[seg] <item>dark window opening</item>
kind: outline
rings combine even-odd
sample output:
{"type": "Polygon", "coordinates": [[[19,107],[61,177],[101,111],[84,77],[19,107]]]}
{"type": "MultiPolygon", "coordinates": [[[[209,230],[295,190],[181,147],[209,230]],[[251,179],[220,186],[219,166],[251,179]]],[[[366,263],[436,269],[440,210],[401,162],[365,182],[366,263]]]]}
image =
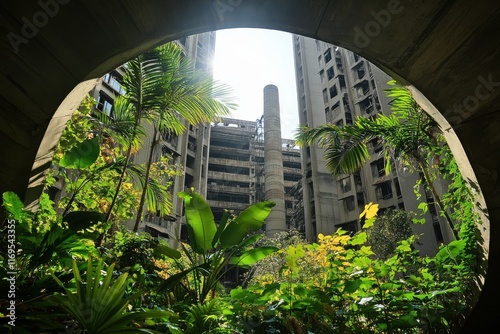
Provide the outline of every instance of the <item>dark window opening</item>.
{"type": "Polygon", "coordinates": [[[364,206],[366,203],[364,198],[364,194],[363,192],[359,192],[356,194],[358,207],[364,207],[364,206]]]}
{"type": "Polygon", "coordinates": [[[112,98],[103,92],[99,92],[98,102],[97,105],[97,109],[105,113],[109,116],[112,116],[113,102],[114,104],[113,98],[112,98]]]}
{"type": "Polygon", "coordinates": [[[376,160],[377,161],[371,163],[371,168],[373,178],[385,176],[386,175],[385,170],[385,166],[384,159],[383,158],[376,160]]]}
{"type": "Polygon", "coordinates": [[[324,54],[325,64],[327,64],[332,58],[331,51],[330,47],[324,54]]]}
{"type": "Polygon", "coordinates": [[[207,200],[217,201],[228,202],[236,203],[249,204],[249,196],[247,195],[235,194],[219,193],[211,192],[207,194],[207,200]]]}
{"type": "Polygon", "coordinates": [[[355,210],[355,205],[354,196],[349,196],[343,200],[344,208],[346,212],[350,212],[355,210]]]}
{"type": "Polygon", "coordinates": [[[338,91],[337,90],[336,85],[334,85],[330,88],[329,93],[330,91],[330,98],[332,99],[338,95],[338,91]]]}
{"type": "Polygon", "coordinates": [[[332,80],[334,77],[335,76],[334,69],[333,67],[330,67],[327,71],[328,80],[332,80]]]}
{"type": "Polygon", "coordinates": [[[354,125],[353,124],[352,114],[350,112],[346,112],[345,115],[346,120],[346,124],[354,125]]]}
{"type": "Polygon", "coordinates": [[[345,77],[343,75],[339,75],[338,80],[339,78],[339,83],[340,89],[345,89],[346,87],[345,77]]]}
{"type": "Polygon", "coordinates": [[[296,161],[283,161],[283,167],[290,168],[292,168],[300,170],[301,166],[301,165],[300,161],[294,162],[296,161]]]}
{"type": "Polygon", "coordinates": [[[393,197],[392,189],[390,181],[387,181],[377,185],[376,189],[377,199],[381,200],[385,200],[389,199],[393,197]]]}
{"type": "Polygon", "coordinates": [[[195,166],[195,159],[192,157],[188,155],[187,156],[186,163],[186,167],[193,169],[195,166]]]}
{"type": "Polygon", "coordinates": [[[435,222],[434,224],[433,222],[433,227],[436,240],[438,243],[442,243],[444,240],[441,228],[439,222],[435,222]]]}
{"type": "Polygon", "coordinates": [[[230,181],[226,180],[216,179],[209,178],[206,183],[210,186],[224,186],[240,188],[249,188],[250,184],[247,182],[230,181]]]}
{"type": "Polygon", "coordinates": [[[346,177],[339,180],[339,182],[340,186],[343,193],[345,193],[351,191],[351,179],[350,177],[346,177]]]}
{"type": "Polygon", "coordinates": [[[245,167],[228,166],[222,165],[213,164],[209,164],[209,170],[215,172],[219,172],[235,174],[246,175],[250,175],[250,169],[245,167]]]}

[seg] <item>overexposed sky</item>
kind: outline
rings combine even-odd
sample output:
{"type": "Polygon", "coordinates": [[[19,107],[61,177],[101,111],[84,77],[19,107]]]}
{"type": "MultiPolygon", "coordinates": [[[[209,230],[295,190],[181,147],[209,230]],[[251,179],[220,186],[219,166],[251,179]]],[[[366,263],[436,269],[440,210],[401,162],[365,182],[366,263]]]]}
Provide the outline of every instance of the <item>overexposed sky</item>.
{"type": "Polygon", "coordinates": [[[293,56],[292,39],[291,34],[273,30],[255,29],[244,29],[220,30],[216,32],[216,47],[214,63],[214,78],[232,87],[238,99],[239,108],[229,117],[246,120],[255,121],[263,115],[263,90],[266,85],[273,84],[278,87],[280,98],[281,132],[282,138],[293,139],[293,134],[298,126],[298,114],[293,56]]]}

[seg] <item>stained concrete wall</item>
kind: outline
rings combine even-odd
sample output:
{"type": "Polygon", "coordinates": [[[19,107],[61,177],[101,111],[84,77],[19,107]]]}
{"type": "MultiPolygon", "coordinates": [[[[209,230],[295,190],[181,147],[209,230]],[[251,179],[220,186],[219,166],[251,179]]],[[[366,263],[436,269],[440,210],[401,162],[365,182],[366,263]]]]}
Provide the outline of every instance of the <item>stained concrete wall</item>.
{"type": "Polygon", "coordinates": [[[282,145],[280,121],[280,113],[278,88],[274,85],[267,85],[264,89],[264,143],[265,161],[264,165],[265,179],[265,199],[276,203],[266,220],[266,235],[272,237],[277,233],[282,231],[286,231],[286,221],[283,166],[282,155],[282,145]]]}

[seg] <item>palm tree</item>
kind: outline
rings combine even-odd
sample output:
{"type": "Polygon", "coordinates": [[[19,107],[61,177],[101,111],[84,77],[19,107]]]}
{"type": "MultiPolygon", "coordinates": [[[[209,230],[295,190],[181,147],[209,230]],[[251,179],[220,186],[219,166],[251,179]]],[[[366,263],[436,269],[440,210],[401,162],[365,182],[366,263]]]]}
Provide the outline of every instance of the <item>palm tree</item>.
{"type": "MultiPolygon", "coordinates": [[[[231,102],[230,90],[227,86],[214,82],[209,75],[194,69],[194,65],[188,58],[183,55],[182,50],[176,43],[169,43],[152,50],[132,60],[125,66],[124,85],[126,93],[124,97],[127,101],[135,116],[132,128],[133,138],[137,137],[143,121],[151,122],[152,130],[151,141],[145,171],[145,178],[142,184],[142,193],[133,231],[137,231],[143,214],[143,207],[147,201],[149,210],[164,214],[169,207],[164,201],[157,201],[149,189],[151,165],[153,161],[155,150],[160,143],[161,134],[167,132],[178,135],[185,131],[184,121],[194,125],[215,120],[222,116],[227,115],[237,106],[231,102]]],[[[133,152],[133,146],[130,142],[125,157],[124,166],[117,185],[113,199],[106,216],[106,220],[110,219],[113,207],[116,203],[121,186],[125,179],[128,165],[133,152]]],[[[162,194],[164,200],[168,194],[162,194]]]]}
{"type": "Polygon", "coordinates": [[[157,55],[157,49],[153,49],[129,61],[124,68],[125,72],[123,84],[126,93],[123,99],[125,108],[132,114],[131,133],[125,146],[126,150],[124,162],[113,197],[105,216],[105,221],[110,221],[113,209],[118,199],[121,187],[125,180],[127,169],[135,147],[134,143],[141,134],[141,122],[149,110],[154,110],[160,107],[156,97],[163,93],[161,85],[161,76],[167,65],[162,63],[157,55]]]}
{"type": "Polygon", "coordinates": [[[434,186],[429,164],[429,156],[444,144],[442,137],[437,130],[437,124],[415,101],[408,90],[400,86],[394,81],[390,81],[391,88],[385,91],[392,98],[391,107],[391,115],[380,114],[371,118],[359,117],[353,125],[339,126],[331,124],[325,124],[316,128],[310,128],[303,126],[298,129],[295,136],[296,142],[300,145],[306,145],[317,142],[319,146],[325,149],[324,157],[329,171],[334,175],[350,174],[360,169],[370,159],[367,144],[372,141],[383,144],[383,151],[386,175],[391,171],[391,161],[396,160],[408,167],[417,166],[418,170],[422,172],[424,179],[436,202],[447,221],[456,239],[458,238],[453,222],[434,186]]]}
{"type": "MultiPolygon", "coordinates": [[[[137,231],[143,215],[143,209],[146,199],[148,181],[150,177],[150,172],[155,150],[161,142],[161,134],[166,132],[175,135],[179,135],[186,130],[184,120],[193,125],[217,120],[221,116],[228,115],[235,106],[231,101],[230,90],[227,86],[214,82],[210,74],[195,69],[194,64],[191,60],[183,55],[181,48],[174,43],[169,43],[155,50],[161,62],[167,65],[162,74],[160,83],[162,94],[157,96],[158,107],[148,111],[147,117],[153,127],[146,166],[146,184],[143,189],[134,227],[134,231],[137,231]]],[[[154,206],[149,206],[149,210],[154,212],[158,211],[162,214],[166,213],[154,206]]]]}

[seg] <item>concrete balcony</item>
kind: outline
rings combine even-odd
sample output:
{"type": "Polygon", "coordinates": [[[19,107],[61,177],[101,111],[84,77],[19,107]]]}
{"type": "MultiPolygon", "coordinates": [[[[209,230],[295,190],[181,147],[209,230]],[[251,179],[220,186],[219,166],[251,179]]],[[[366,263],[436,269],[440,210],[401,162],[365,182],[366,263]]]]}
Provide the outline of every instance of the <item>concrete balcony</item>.
{"type": "Polygon", "coordinates": [[[163,221],[158,221],[154,222],[150,221],[146,221],[145,223],[145,227],[148,228],[153,229],[161,233],[169,235],[171,238],[175,239],[178,237],[174,229],[174,224],[171,222],[163,221]]]}
{"type": "Polygon", "coordinates": [[[249,161],[235,160],[231,159],[219,158],[209,158],[209,163],[211,164],[215,164],[224,166],[243,167],[249,168],[254,167],[254,163],[249,161]]]}
{"type": "Polygon", "coordinates": [[[208,200],[207,199],[207,203],[208,203],[210,207],[215,208],[215,207],[230,210],[234,210],[239,212],[247,208],[251,204],[243,203],[239,203],[222,201],[208,200]]]}
{"type": "Polygon", "coordinates": [[[247,149],[242,149],[226,147],[213,145],[214,146],[210,146],[210,148],[211,154],[215,152],[219,152],[224,153],[230,152],[232,156],[250,157],[250,151],[247,149]]]}
{"type": "Polygon", "coordinates": [[[285,174],[292,175],[301,175],[301,169],[299,169],[288,167],[284,167],[283,169],[283,173],[285,174]]]}
{"type": "Polygon", "coordinates": [[[227,186],[218,185],[214,185],[208,184],[208,191],[213,192],[221,193],[238,194],[252,194],[256,191],[253,189],[241,187],[227,186]]]}
{"type": "Polygon", "coordinates": [[[255,177],[249,175],[235,174],[226,173],[222,172],[208,171],[208,178],[231,181],[246,182],[251,182],[254,178],[255,177]]]}

